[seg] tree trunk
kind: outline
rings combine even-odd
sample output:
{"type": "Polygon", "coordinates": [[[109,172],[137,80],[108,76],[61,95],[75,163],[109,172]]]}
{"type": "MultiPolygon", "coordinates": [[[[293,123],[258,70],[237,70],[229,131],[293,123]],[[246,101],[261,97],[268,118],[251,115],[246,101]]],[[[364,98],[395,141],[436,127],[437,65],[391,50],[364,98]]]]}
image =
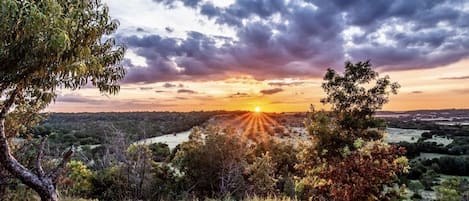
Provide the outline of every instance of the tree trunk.
{"type": "Polygon", "coordinates": [[[26,185],[31,188],[38,193],[42,201],[58,201],[58,196],[56,190],[55,183],[57,176],[57,174],[45,175],[41,174],[37,175],[19,163],[13,156],[10,149],[5,133],[5,129],[4,125],[5,119],[4,117],[0,117],[0,164],[14,176],[20,180],[26,185]]]}
{"type": "Polygon", "coordinates": [[[10,179],[8,173],[4,170],[3,166],[0,165],[0,200],[6,200],[6,192],[9,182],[10,179]]]}
{"type": "Polygon", "coordinates": [[[41,199],[41,201],[58,201],[58,195],[55,187],[50,180],[49,178],[48,181],[44,182],[45,186],[44,186],[45,188],[40,191],[38,191],[36,190],[39,195],[40,195],[41,199]]]}

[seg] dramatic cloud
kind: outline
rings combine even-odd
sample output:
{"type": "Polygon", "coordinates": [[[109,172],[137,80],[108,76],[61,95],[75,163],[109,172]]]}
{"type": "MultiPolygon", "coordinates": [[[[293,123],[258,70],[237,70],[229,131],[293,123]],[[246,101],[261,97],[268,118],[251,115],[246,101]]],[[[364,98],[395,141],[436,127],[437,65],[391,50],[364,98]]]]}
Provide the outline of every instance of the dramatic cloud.
{"type": "Polygon", "coordinates": [[[271,89],[261,90],[260,93],[264,95],[269,95],[281,92],[284,90],[280,88],[275,88],[271,89]]]}
{"type": "Polygon", "coordinates": [[[192,90],[186,89],[180,89],[176,92],[179,93],[185,93],[192,94],[196,94],[197,92],[192,90]]]}
{"type": "Polygon", "coordinates": [[[344,60],[356,61],[370,59],[374,65],[385,70],[399,70],[436,67],[453,63],[469,56],[469,4],[461,1],[398,0],[394,1],[382,0],[367,1],[363,0],[319,0],[315,1],[305,0],[236,0],[231,5],[220,7],[209,1],[195,0],[154,0],[154,3],[165,5],[172,9],[179,9],[183,6],[196,12],[221,26],[234,29],[236,33],[234,37],[228,37],[192,31],[187,32],[185,37],[172,36],[173,29],[166,29],[166,34],[153,33],[129,35],[118,35],[118,40],[124,43],[139,56],[145,58],[146,64],[142,66],[127,59],[124,64],[129,70],[124,82],[143,82],[148,83],[162,81],[223,79],[233,75],[249,75],[259,80],[292,77],[319,77],[327,67],[342,68],[344,60]]]}

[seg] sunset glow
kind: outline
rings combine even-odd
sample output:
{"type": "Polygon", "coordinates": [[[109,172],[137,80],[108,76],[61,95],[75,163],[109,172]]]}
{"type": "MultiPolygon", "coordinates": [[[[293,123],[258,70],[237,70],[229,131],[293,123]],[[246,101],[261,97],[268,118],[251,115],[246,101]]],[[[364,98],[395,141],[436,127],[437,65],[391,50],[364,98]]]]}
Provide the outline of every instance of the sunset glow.
{"type": "Polygon", "coordinates": [[[257,114],[258,113],[261,112],[261,108],[258,106],[256,106],[254,110],[257,114]]]}
{"type": "MultiPolygon", "coordinates": [[[[395,6],[393,1],[387,1],[385,7],[408,7],[412,12],[400,15],[373,10],[367,18],[354,12],[364,6],[371,9],[382,8],[372,3],[341,7],[326,1],[313,4],[307,1],[288,1],[274,7],[284,8],[265,11],[253,9],[240,1],[202,1],[190,6],[178,1],[124,0],[106,0],[111,16],[121,22],[116,34],[118,42],[127,45],[124,66],[128,71],[121,84],[121,90],[117,96],[103,96],[97,89],[86,87],[78,91],[61,91],[56,100],[47,110],[56,112],[179,111],[216,110],[235,110],[256,111],[255,107],[262,106],[262,112],[289,112],[306,111],[312,103],[318,108],[329,108],[318,102],[324,95],[320,85],[327,68],[343,71],[346,59],[355,62],[369,59],[381,76],[388,75],[402,86],[399,91],[383,109],[400,111],[422,109],[469,108],[469,47],[463,46],[469,39],[469,31],[463,23],[468,9],[452,10],[462,18],[439,19],[446,7],[453,5],[436,3],[424,13],[406,2],[395,6]],[[202,12],[203,8],[217,9],[211,14],[202,12]],[[414,16],[428,16],[431,21],[414,16]],[[309,23],[310,19],[316,19],[316,23],[309,23]]],[[[270,1],[265,1],[265,5],[259,5],[255,8],[271,7],[270,1]]],[[[467,8],[469,4],[459,5],[455,2],[454,8],[467,8]]]]}

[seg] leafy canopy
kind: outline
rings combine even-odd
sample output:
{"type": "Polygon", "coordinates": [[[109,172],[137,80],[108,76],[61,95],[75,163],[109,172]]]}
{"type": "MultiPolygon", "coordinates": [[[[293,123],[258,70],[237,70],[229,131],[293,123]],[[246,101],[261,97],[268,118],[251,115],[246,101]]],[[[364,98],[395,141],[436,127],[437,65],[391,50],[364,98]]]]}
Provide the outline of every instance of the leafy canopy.
{"type": "Polygon", "coordinates": [[[405,150],[382,143],[383,123],[373,117],[374,113],[389,101],[389,93],[396,93],[400,85],[391,82],[388,76],[380,78],[372,68],[370,63],[366,61],[356,63],[346,62],[343,76],[332,69],[328,69],[322,86],[327,96],[320,101],[325,104],[331,104],[331,111],[311,111],[305,123],[313,140],[298,154],[299,162],[295,167],[304,175],[298,183],[300,198],[316,200],[341,200],[345,201],[360,200],[387,200],[395,196],[394,190],[384,191],[384,187],[391,185],[396,177],[408,169],[406,158],[401,156],[405,150]]]}
{"type": "Polygon", "coordinates": [[[124,47],[116,46],[113,38],[104,36],[112,34],[116,29],[118,25],[117,21],[111,20],[108,14],[108,8],[98,1],[86,0],[40,0],[36,1],[2,0],[0,4],[0,61],[0,96],[5,97],[17,96],[15,103],[19,105],[27,103],[34,104],[41,102],[46,104],[51,102],[56,96],[56,88],[77,89],[89,83],[99,88],[101,92],[112,94],[118,92],[119,88],[118,82],[125,74],[124,68],[118,63],[122,60],[124,53],[124,47]]]}
{"type": "Polygon", "coordinates": [[[353,63],[349,62],[345,62],[345,70],[343,76],[332,69],[328,69],[324,77],[324,81],[322,87],[326,94],[326,97],[321,99],[322,103],[331,105],[331,112],[317,112],[313,110],[306,122],[309,132],[318,139],[318,147],[320,152],[324,149],[331,151],[337,151],[345,146],[353,148],[353,144],[357,139],[370,140],[377,140],[383,136],[379,132],[369,128],[375,128],[382,127],[382,122],[374,118],[373,114],[389,101],[389,94],[397,94],[397,89],[400,87],[398,83],[391,82],[389,76],[379,77],[378,73],[373,70],[370,61],[353,63]]]}

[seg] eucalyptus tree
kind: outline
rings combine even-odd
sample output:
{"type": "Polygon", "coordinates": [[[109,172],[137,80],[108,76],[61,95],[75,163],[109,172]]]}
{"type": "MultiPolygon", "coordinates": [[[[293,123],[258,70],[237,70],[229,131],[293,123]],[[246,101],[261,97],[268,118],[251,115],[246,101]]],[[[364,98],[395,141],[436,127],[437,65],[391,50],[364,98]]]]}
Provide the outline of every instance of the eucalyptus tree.
{"type": "Polygon", "coordinates": [[[66,152],[57,167],[47,170],[42,167],[42,162],[44,155],[44,146],[47,136],[43,136],[39,145],[34,169],[30,170],[18,162],[13,155],[6,129],[7,125],[6,121],[9,115],[23,111],[38,113],[56,98],[57,90],[62,89],[76,90],[88,84],[95,86],[103,93],[115,94],[120,90],[118,81],[122,79],[125,73],[124,68],[120,65],[124,52],[124,47],[117,45],[111,35],[118,28],[118,22],[110,18],[108,8],[98,0],[0,0],[0,7],[0,159],[1,165],[9,172],[39,194],[42,200],[58,200],[56,189],[57,180],[67,162],[73,153],[72,149],[66,152]]]}

